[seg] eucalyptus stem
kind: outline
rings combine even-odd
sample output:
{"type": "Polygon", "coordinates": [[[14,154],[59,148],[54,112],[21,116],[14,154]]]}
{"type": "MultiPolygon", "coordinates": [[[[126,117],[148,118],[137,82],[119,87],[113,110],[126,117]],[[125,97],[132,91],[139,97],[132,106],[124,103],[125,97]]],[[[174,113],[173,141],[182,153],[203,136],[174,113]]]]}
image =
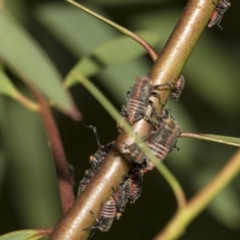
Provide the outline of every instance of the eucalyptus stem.
{"type": "MultiPolygon", "coordinates": [[[[177,201],[178,207],[181,208],[186,204],[184,193],[180,185],[177,180],[173,175],[162,163],[158,163],[159,161],[151,152],[147,146],[133,131],[129,124],[127,124],[124,120],[122,127],[127,134],[132,137],[142,150],[147,158],[150,159],[156,163],[157,163],[157,168],[169,184],[172,189],[177,201]]],[[[122,118],[118,111],[112,105],[106,98],[90,81],[90,80],[78,72],[74,71],[70,74],[72,78],[74,78],[86,88],[97,100],[108,112],[116,121],[117,122],[122,118]]]]}
{"type": "MultiPolygon", "coordinates": [[[[98,172],[93,178],[91,182],[87,185],[71,209],[63,217],[58,223],[50,239],[53,240],[80,240],[87,239],[89,235],[89,231],[84,230],[94,224],[95,220],[91,213],[91,211],[98,216],[100,209],[100,202],[104,203],[112,194],[112,188],[117,189],[123,177],[129,170],[131,166],[120,153],[124,152],[124,143],[129,144],[134,143],[134,139],[126,133],[122,131],[116,140],[113,147],[105,158],[98,172]]],[[[150,79],[153,86],[165,83],[172,81],[178,77],[183,67],[191,53],[207,23],[215,6],[211,0],[193,0],[188,2],[180,20],[174,30],[166,45],[155,62],[149,74],[150,79]]],[[[144,136],[152,129],[143,118],[132,125],[133,132],[137,132],[139,136],[144,136]]],[[[160,91],[161,101],[166,102],[171,91],[160,91]]],[[[164,105],[159,106],[158,100],[155,97],[151,98],[159,113],[164,105]]]]}

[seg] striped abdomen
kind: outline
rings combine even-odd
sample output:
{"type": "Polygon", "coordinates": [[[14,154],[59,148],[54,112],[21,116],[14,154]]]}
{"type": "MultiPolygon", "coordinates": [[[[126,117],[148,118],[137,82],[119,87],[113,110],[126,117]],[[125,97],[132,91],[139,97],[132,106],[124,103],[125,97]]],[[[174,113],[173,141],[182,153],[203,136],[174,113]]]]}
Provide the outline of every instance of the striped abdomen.
{"type": "Polygon", "coordinates": [[[104,205],[101,210],[100,215],[95,227],[99,229],[100,231],[105,232],[106,232],[111,228],[112,224],[117,212],[116,207],[116,203],[115,199],[111,196],[104,205]]]}
{"type": "Polygon", "coordinates": [[[145,115],[148,107],[150,94],[151,94],[152,86],[150,83],[150,79],[147,77],[137,77],[133,85],[127,93],[127,105],[126,110],[128,117],[129,123],[132,124],[137,121],[143,118],[145,115]]]}
{"type": "Polygon", "coordinates": [[[132,124],[137,121],[141,119],[145,116],[147,110],[148,104],[147,105],[143,102],[137,99],[130,99],[128,103],[128,119],[130,124],[132,124]]]}
{"type": "Polygon", "coordinates": [[[173,90],[172,91],[170,95],[170,99],[172,99],[176,101],[178,100],[185,86],[185,80],[183,76],[184,75],[180,75],[178,79],[177,79],[172,87],[173,90]]]}
{"type": "Polygon", "coordinates": [[[169,147],[168,146],[164,146],[161,142],[159,143],[149,143],[148,145],[154,155],[161,160],[163,160],[166,156],[169,151],[169,147]]]}
{"type": "MultiPolygon", "coordinates": [[[[165,118],[161,119],[161,123],[159,124],[159,128],[155,132],[150,139],[148,143],[149,148],[153,151],[152,152],[160,161],[164,159],[168,153],[172,151],[176,143],[176,142],[181,130],[179,126],[172,116],[171,115],[170,111],[165,109],[164,113],[163,114],[165,118]]],[[[154,163],[149,160],[148,161],[148,170],[150,170],[154,167],[154,163]]]]}
{"type": "Polygon", "coordinates": [[[223,17],[223,14],[219,14],[219,12],[215,9],[211,16],[210,21],[208,24],[209,29],[210,28],[215,25],[219,26],[221,28],[220,24],[223,17]]]}
{"type": "MultiPolygon", "coordinates": [[[[150,149],[151,149],[153,154],[161,161],[164,159],[169,152],[169,148],[168,147],[163,145],[160,143],[152,143],[148,144],[148,145],[150,149]]],[[[155,166],[155,164],[151,161],[147,160],[148,164],[147,169],[148,171],[153,169],[155,166]]]]}
{"type": "Polygon", "coordinates": [[[209,28],[215,25],[216,25],[222,29],[223,29],[221,25],[220,24],[224,14],[229,7],[230,7],[231,3],[227,0],[219,0],[214,11],[211,16],[210,21],[208,25],[209,28]]]}

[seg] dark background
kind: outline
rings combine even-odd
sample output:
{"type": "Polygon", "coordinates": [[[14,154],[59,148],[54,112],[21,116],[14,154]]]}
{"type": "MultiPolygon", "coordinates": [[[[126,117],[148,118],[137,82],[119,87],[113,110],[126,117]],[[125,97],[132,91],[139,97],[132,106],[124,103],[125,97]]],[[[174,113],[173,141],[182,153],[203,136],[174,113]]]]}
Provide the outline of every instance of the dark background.
{"type": "MultiPolygon", "coordinates": [[[[0,194],[1,214],[0,234],[20,229],[53,227],[60,216],[60,206],[54,169],[42,125],[38,116],[12,100],[1,96],[0,105],[4,104],[7,121],[8,136],[0,138],[0,194]]],[[[200,40],[183,70],[186,81],[186,87],[179,101],[167,104],[180,124],[184,132],[197,132],[239,137],[239,119],[240,115],[239,94],[240,26],[238,22],[240,2],[232,0],[232,5],[222,20],[223,32],[218,27],[206,28],[200,40]]],[[[6,7],[31,34],[48,54],[64,78],[77,61],[100,45],[120,35],[118,31],[63,1],[51,1],[9,0],[6,7]]],[[[176,211],[176,201],[168,184],[156,169],[144,176],[142,195],[135,204],[129,204],[120,220],[116,220],[108,233],[97,233],[93,239],[151,239],[166,225],[176,211]]],[[[134,31],[141,30],[151,30],[161,36],[161,41],[156,49],[160,51],[181,15],[187,1],[141,0],[93,0],[79,2],[121,25],[134,31]]],[[[189,199],[214,177],[237,149],[233,147],[192,139],[179,139],[177,145],[181,149],[170,154],[165,163],[182,185],[189,199]]],[[[189,225],[182,239],[186,240],[239,239],[240,211],[240,201],[239,194],[240,180],[238,176],[215,201],[189,225]]],[[[68,161],[75,167],[76,192],[78,183],[89,166],[88,159],[98,148],[92,131],[56,111],[54,112],[68,161]]],[[[116,108],[120,110],[125,101],[125,93],[137,75],[144,75],[151,70],[152,62],[148,55],[104,70],[90,79],[99,88],[116,108]]],[[[83,122],[97,127],[101,143],[105,144],[117,138],[116,123],[94,98],[79,84],[71,88],[71,93],[78,108],[84,116],[83,122]]],[[[14,83],[24,92],[23,86],[17,79],[14,83]]]]}

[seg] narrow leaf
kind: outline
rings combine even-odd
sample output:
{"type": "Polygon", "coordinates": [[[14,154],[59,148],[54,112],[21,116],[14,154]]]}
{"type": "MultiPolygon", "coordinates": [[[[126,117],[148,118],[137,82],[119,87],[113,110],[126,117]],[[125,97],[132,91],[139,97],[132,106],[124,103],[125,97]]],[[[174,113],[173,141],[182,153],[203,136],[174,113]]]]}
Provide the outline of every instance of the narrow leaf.
{"type": "Polygon", "coordinates": [[[166,0],[145,0],[141,1],[137,0],[113,0],[115,1],[109,0],[93,0],[93,2],[95,2],[99,4],[109,6],[109,5],[112,6],[119,6],[124,5],[122,6],[129,5],[140,5],[138,6],[153,4],[166,3],[166,0]]]}
{"type": "Polygon", "coordinates": [[[50,235],[52,231],[52,229],[36,229],[34,230],[24,230],[16,231],[5,234],[1,236],[0,235],[0,240],[35,240],[40,239],[42,238],[50,235]]]}
{"type": "Polygon", "coordinates": [[[70,3],[79,8],[85,12],[98,19],[115,28],[124,34],[128,36],[137,42],[143,47],[144,47],[151,57],[154,62],[157,59],[158,55],[158,54],[151,46],[151,45],[142,38],[140,37],[135,33],[126,28],[121,26],[102,16],[91,10],[76,2],[72,0],[66,0],[70,3]]]}
{"type": "Polygon", "coordinates": [[[14,98],[16,98],[17,94],[17,90],[14,85],[13,85],[11,81],[5,74],[1,69],[0,71],[0,93],[11,97],[14,98]]]}
{"type": "Polygon", "coordinates": [[[0,93],[8,96],[18,101],[26,107],[30,109],[35,111],[39,110],[39,106],[35,103],[33,102],[18,91],[11,81],[8,77],[4,72],[0,70],[0,93]]]}
{"type": "Polygon", "coordinates": [[[63,88],[61,84],[61,78],[58,72],[55,68],[53,64],[45,53],[35,41],[31,37],[27,32],[18,25],[16,21],[7,14],[0,12],[0,30],[1,34],[0,39],[0,57],[22,80],[28,81],[36,86],[48,97],[55,102],[55,103],[62,111],[67,112],[76,113],[74,106],[67,92],[63,88]]]}
{"type": "MultiPolygon", "coordinates": [[[[136,44],[133,40],[126,36],[121,36],[107,42],[103,44],[97,48],[90,54],[80,60],[74,67],[72,71],[78,72],[87,77],[90,77],[97,74],[100,71],[106,68],[120,64],[143,56],[147,52],[140,45],[136,44]]],[[[157,44],[160,40],[160,36],[150,31],[142,31],[137,33],[143,37],[143,38],[147,40],[153,45],[157,44]]],[[[74,78],[71,78],[71,71],[68,75],[65,80],[65,86],[70,87],[77,82],[74,78]]]]}
{"type": "Polygon", "coordinates": [[[208,209],[216,219],[227,227],[232,229],[237,230],[239,229],[240,215],[240,208],[239,195],[237,189],[236,189],[231,185],[230,185],[220,193],[213,201],[210,205],[208,209]]]}
{"type": "Polygon", "coordinates": [[[194,138],[209,141],[220,143],[224,144],[229,145],[240,147],[240,138],[224,136],[208,134],[204,134],[188,133],[181,133],[181,137],[192,138],[194,138]]]}

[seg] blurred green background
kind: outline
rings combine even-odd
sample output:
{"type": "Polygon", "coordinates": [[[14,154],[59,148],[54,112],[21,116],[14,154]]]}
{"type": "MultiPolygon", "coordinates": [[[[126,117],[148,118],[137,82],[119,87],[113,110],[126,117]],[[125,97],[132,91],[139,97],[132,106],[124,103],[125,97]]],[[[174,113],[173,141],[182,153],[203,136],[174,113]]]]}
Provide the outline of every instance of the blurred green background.
{"type": "MultiPolygon", "coordinates": [[[[0,95],[0,228],[0,234],[19,229],[53,227],[61,215],[55,172],[44,131],[39,116],[23,107],[17,102],[0,95]]],[[[201,38],[183,70],[186,81],[186,87],[179,101],[167,103],[167,107],[172,109],[172,113],[176,117],[184,132],[194,132],[233,136],[238,137],[240,133],[239,123],[240,113],[239,95],[240,85],[239,79],[240,45],[240,25],[236,24],[240,8],[240,2],[234,1],[222,20],[223,32],[218,27],[206,28],[201,38]]],[[[63,79],[78,60],[90,53],[98,46],[121,35],[118,31],[63,1],[52,1],[8,0],[5,6],[19,22],[23,26],[27,29],[52,60],[61,74],[63,79]]],[[[169,186],[156,169],[144,176],[142,196],[134,205],[128,205],[121,219],[115,221],[109,233],[97,233],[93,238],[100,239],[151,239],[164,227],[176,210],[176,202],[169,186]]],[[[160,42],[154,45],[159,53],[181,15],[187,1],[170,0],[92,0],[79,2],[84,5],[121,25],[134,31],[149,30],[160,36],[160,42]]],[[[181,151],[175,151],[168,156],[165,163],[181,183],[189,199],[202,188],[225,164],[236,148],[219,144],[188,139],[179,139],[177,145],[181,151]]],[[[238,176],[216,199],[209,207],[192,222],[181,240],[224,239],[232,240],[240,238],[240,180],[238,176]]],[[[145,74],[150,71],[152,64],[150,57],[145,55],[103,70],[90,79],[119,110],[125,102],[125,93],[131,85],[136,76],[145,74]]],[[[88,157],[98,149],[93,132],[55,110],[55,115],[67,158],[75,169],[76,192],[78,183],[82,178],[85,170],[89,168],[88,157]]],[[[94,98],[78,83],[71,90],[74,101],[84,117],[83,122],[97,127],[101,143],[106,144],[117,137],[116,123],[94,98]]],[[[16,86],[25,94],[26,90],[19,80],[9,72],[16,86]]],[[[29,68],[39,68],[33,61],[29,68]]],[[[25,56],[15,56],[21,59],[25,56]]]]}

